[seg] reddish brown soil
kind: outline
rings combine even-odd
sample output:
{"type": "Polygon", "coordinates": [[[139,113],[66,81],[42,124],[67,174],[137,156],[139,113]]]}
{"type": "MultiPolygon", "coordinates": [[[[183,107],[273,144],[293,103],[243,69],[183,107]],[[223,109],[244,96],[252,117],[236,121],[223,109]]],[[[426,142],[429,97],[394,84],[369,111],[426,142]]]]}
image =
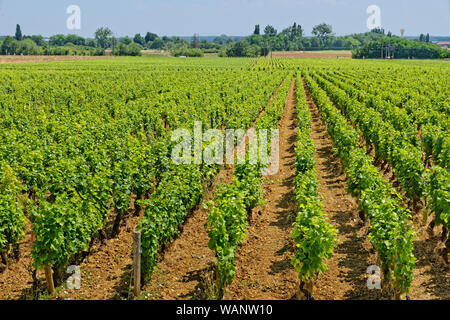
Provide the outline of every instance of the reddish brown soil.
{"type": "Polygon", "coordinates": [[[417,259],[414,271],[414,279],[411,286],[410,297],[414,300],[428,300],[433,299],[446,300],[450,300],[450,270],[449,266],[445,264],[441,256],[436,253],[441,244],[440,237],[441,228],[437,228],[432,236],[428,234],[426,225],[419,220],[418,217],[414,219],[414,229],[417,234],[414,243],[414,255],[417,259]]]}
{"type": "Polygon", "coordinates": [[[106,59],[110,59],[113,57],[105,56],[66,56],[0,56],[0,64],[6,64],[27,63],[44,62],[67,61],[72,61],[93,60],[106,59]]]}
{"type": "Polygon", "coordinates": [[[295,294],[298,283],[297,276],[290,263],[294,250],[294,246],[291,237],[292,225],[296,217],[295,191],[293,181],[295,174],[295,149],[297,138],[295,80],[293,78],[282,119],[279,124],[280,132],[280,170],[276,175],[265,177],[264,188],[264,200],[266,204],[254,210],[253,217],[247,231],[247,238],[242,246],[238,250],[236,257],[236,274],[233,284],[225,290],[225,299],[242,300],[284,300],[291,299],[295,294]]]}
{"type": "Polygon", "coordinates": [[[334,58],[334,59],[339,58],[352,58],[352,54],[348,52],[304,52],[300,51],[298,52],[273,52],[272,56],[274,57],[272,58],[297,58],[301,59],[314,58],[325,58],[329,59],[334,58]]]}
{"type": "MultiPolygon", "coordinates": [[[[438,250],[443,248],[443,242],[441,241],[442,227],[437,227],[432,231],[427,228],[433,219],[433,215],[424,218],[425,208],[419,206],[415,210],[411,204],[408,208],[412,211],[413,228],[416,233],[414,240],[414,255],[417,259],[414,271],[414,277],[409,295],[412,300],[434,300],[439,299],[450,300],[450,268],[439,254],[438,250]]],[[[374,164],[387,181],[392,181],[393,185],[398,187],[399,183],[393,172],[392,167],[382,168],[381,164],[374,162],[374,164]]],[[[407,200],[406,193],[397,188],[402,195],[406,206],[407,200]]],[[[373,147],[370,153],[371,157],[375,157],[375,152],[373,147]]]]}
{"type": "Polygon", "coordinates": [[[367,226],[363,226],[359,219],[357,199],[346,193],[347,182],[343,167],[339,159],[334,155],[332,142],[328,136],[326,126],[321,119],[320,113],[311,96],[308,88],[304,82],[307,99],[307,103],[312,116],[312,137],[316,146],[315,155],[319,185],[319,192],[323,199],[323,211],[328,214],[330,221],[338,232],[338,245],[332,258],[328,261],[329,269],[325,274],[320,276],[316,282],[314,294],[315,298],[320,300],[377,299],[381,297],[381,292],[369,290],[366,285],[367,277],[366,270],[371,265],[376,265],[376,256],[370,253],[370,245],[365,236],[367,232],[367,226]]]}
{"type": "MultiPolygon", "coordinates": [[[[130,289],[131,263],[132,263],[131,250],[133,241],[132,235],[140,219],[131,215],[134,210],[133,204],[129,211],[129,216],[124,218],[121,224],[121,231],[118,237],[106,241],[106,244],[102,246],[98,238],[91,249],[89,256],[79,265],[82,273],[81,290],[74,290],[62,289],[50,299],[93,300],[122,299],[129,297],[130,289]]],[[[35,299],[45,288],[45,279],[43,271],[38,271],[37,275],[40,284],[38,292],[33,293],[32,266],[33,260],[31,254],[32,247],[31,240],[31,223],[27,227],[26,236],[21,245],[21,257],[19,261],[11,264],[7,270],[0,275],[0,300],[35,299]]],[[[110,214],[112,219],[115,214],[110,214]]]]}
{"type": "MultiPolygon", "coordinates": [[[[146,293],[144,298],[151,299],[167,300],[186,299],[206,299],[205,292],[205,282],[204,278],[210,273],[213,267],[214,256],[214,252],[208,248],[209,237],[205,227],[207,220],[207,211],[200,205],[186,221],[184,225],[182,234],[167,247],[163,256],[155,271],[152,280],[142,289],[146,293]]],[[[214,192],[218,184],[228,184],[232,182],[233,174],[233,168],[226,166],[220,171],[215,180],[215,186],[206,192],[204,200],[206,202],[214,199],[214,192]]]]}
{"type": "Polygon", "coordinates": [[[20,243],[20,257],[19,261],[10,260],[9,267],[2,273],[0,273],[0,300],[13,300],[27,297],[27,293],[32,286],[33,279],[32,278],[32,269],[33,260],[31,254],[32,243],[31,242],[31,223],[28,223],[26,227],[26,234],[24,239],[20,243]]]}
{"type": "MultiPolygon", "coordinates": [[[[446,300],[450,299],[450,268],[438,253],[438,250],[443,247],[440,237],[443,227],[435,228],[434,232],[430,232],[427,228],[433,217],[429,217],[425,223],[423,216],[424,212],[424,208],[419,209],[416,213],[410,206],[413,217],[413,228],[416,233],[414,244],[414,255],[417,259],[415,268],[413,272],[414,276],[409,295],[412,300],[434,300],[441,299],[446,300]]],[[[398,187],[398,182],[390,166],[386,168],[382,168],[380,163],[376,163],[374,159],[374,164],[387,181],[392,182],[395,187],[398,187]]],[[[370,148],[360,134],[360,145],[370,148]]],[[[400,190],[398,190],[402,195],[406,206],[407,199],[405,193],[400,190]]],[[[375,153],[374,148],[371,148],[370,155],[375,158],[375,153]]],[[[390,298],[387,292],[383,298],[390,298]]],[[[352,125],[356,130],[356,125],[352,125]]],[[[368,249],[371,246],[367,245],[368,249]]]]}
{"type": "MultiPolygon", "coordinates": [[[[94,245],[91,249],[90,253],[79,266],[82,272],[81,287],[79,290],[73,290],[65,289],[56,295],[55,299],[83,300],[96,300],[127,299],[132,297],[132,287],[130,283],[132,272],[132,256],[133,234],[143,214],[142,209],[139,217],[131,216],[124,218],[121,224],[120,234],[115,238],[107,240],[106,244],[102,246],[100,241],[96,240],[94,245]]],[[[129,212],[134,212],[134,206],[129,212]]]]}

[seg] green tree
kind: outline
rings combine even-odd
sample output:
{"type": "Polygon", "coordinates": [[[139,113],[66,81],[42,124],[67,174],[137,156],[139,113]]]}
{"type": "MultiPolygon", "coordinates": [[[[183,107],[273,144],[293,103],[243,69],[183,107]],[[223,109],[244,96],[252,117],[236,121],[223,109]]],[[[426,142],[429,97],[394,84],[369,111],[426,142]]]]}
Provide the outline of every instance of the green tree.
{"type": "Polygon", "coordinates": [[[302,25],[297,25],[295,22],[292,28],[292,32],[291,37],[294,38],[302,38],[303,36],[303,30],[301,26],[302,25]]]}
{"type": "Polygon", "coordinates": [[[244,41],[237,42],[233,44],[227,49],[226,54],[227,56],[232,57],[255,57],[259,55],[261,51],[260,47],[256,45],[251,45],[248,41],[244,40],[244,41]]]}
{"type": "Polygon", "coordinates": [[[322,49],[324,47],[324,43],[322,39],[323,38],[317,37],[312,37],[310,41],[311,48],[316,49],[322,49]]]}
{"type": "Polygon", "coordinates": [[[273,26],[269,25],[267,26],[266,26],[264,31],[265,35],[272,37],[275,37],[277,35],[277,31],[273,26]]]}
{"type": "Polygon", "coordinates": [[[261,35],[256,35],[254,34],[250,36],[246,39],[251,45],[256,45],[260,46],[260,47],[264,45],[264,37],[261,35]]]}
{"type": "Polygon", "coordinates": [[[49,44],[52,46],[63,46],[67,43],[66,38],[63,34],[57,34],[52,36],[51,36],[49,40],[49,44]]]}
{"type": "Polygon", "coordinates": [[[324,23],[317,25],[313,28],[312,33],[314,35],[320,38],[322,41],[326,41],[329,37],[333,35],[332,26],[324,23]]]}
{"type": "Polygon", "coordinates": [[[130,37],[126,36],[127,37],[120,38],[119,42],[122,44],[127,45],[131,45],[129,44],[133,43],[133,41],[130,37]]]}
{"type": "Polygon", "coordinates": [[[158,37],[158,35],[153,33],[147,32],[146,36],[145,37],[145,42],[147,43],[155,41],[158,37]]]}
{"type": "Polygon", "coordinates": [[[15,43],[17,42],[13,37],[9,36],[7,36],[4,40],[1,47],[1,54],[4,55],[11,55],[16,53],[15,50],[15,43]]]}
{"type": "Polygon", "coordinates": [[[136,34],[134,37],[133,41],[138,44],[144,46],[146,42],[145,43],[145,39],[140,35],[142,34],[136,34]]]}
{"type": "Polygon", "coordinates": [[[33,40],[29,39],[25,39],[25,40],[18,42],[18,46],[16,54],[31,55],[38,55],[40,54],[40,50],[36,43],[33,40]]]}
{"type": "Polygon", "coordinates": [[[43,37],[40,35],[34,35],[29,38],[34,41],[38,46],[45,46],[46,44],[43,37]]]}
{"type": "Polygon", "coordinates": [[[110,37],[114,34],[113,33],[108,27],[102,28],[104,27],[97,29],[95,33],[95,38],[101,48],[105,49],[110,45],[111,41],[110,37]]]}
{"type": "Polygon", "coordinates": [[[120,56],[140,56],[141,54],[141,48],[139,44],[135,43],[131,42],[133,43],[127,45],[123,43],[121,43],[119,44],[117,54],[120,56]]]}
{"type": "Polygon", "coordinates": [[[96,43],[95,40],[91,39],[87,39],[89,40],[86,40],[86,44],[85,45],[89,47],[95,48],[96,47],[96,43]]]}
{"type": "Polygon", "coordinates": [[[70,34],[66,36],[66,43],[73,43],[75,45],[79,45],[84,46],[86,41],[83,37],[74,34],[70,34]]]}
{"type": "Polygon", "coordinates": [[[23,38],[23,37],[20,25],[18,24],[17,23],[16,28],[15,38],[17,41],[21,41],[23,38]]]}
{"type": "Polygon", "coordinates": [[[226,44],[228,40],[228,36],[227,36],[223,34],[220,36],[215,38],[214,41],[215,42],[219,43],[221,45],[226,44]]]}
{"type": "Polygon", "coordinates": [[[385,34],[385,30],[382,28],[375,28],[370,31],[373,33],[381,34],[383,35],[385,34]]]}
{"type": "Polygon", "coordinates": [[[153,49],[160,49],[164,47],[164,41],[162,39],[158,38],[157,38],[151,43],[150,48],[153,49]]]}
{"type": "Polygon", "coordinates": [[[428,32],[425,38],[425,42],[429,43],[430,41],[430,36],[428,32]]]}
{"type": "Polygon", "coordinates": [[[255,29],[253,34],[256,35],[260,35],[260,25],[259,24],[255,26],[255,29]]]}

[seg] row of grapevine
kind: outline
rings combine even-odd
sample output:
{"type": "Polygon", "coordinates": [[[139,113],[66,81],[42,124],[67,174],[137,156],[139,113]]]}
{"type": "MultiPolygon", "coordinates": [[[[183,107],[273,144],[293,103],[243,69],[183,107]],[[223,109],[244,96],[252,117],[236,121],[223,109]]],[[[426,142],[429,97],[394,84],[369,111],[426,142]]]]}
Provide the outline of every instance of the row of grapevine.
{"type": "MultiPolygon", "coordinates": [[[[248,218],[254,208],[261,204],[262,196],[261,177],[266,163],[262,163],[260,158],[256,163],[248,158],[250,154],[262,147],[257,136],[253,141],[249,141],[249,149],[246,153],[246,163],[238,164],[235,169],[233,183],[229,185],[222,185],[218,187],[214,200],[208,203],[208,221],[206,226],[210,237],[209,248],[215,252],[216,285],[218,290],[222,290],[224,286],[232,283],[235,273],[235,254],[238,247],[245,239],[248,218]]],[[[290,76],[288,76],[282,84],[274,98],[267,106],[260,118],[256,119],[256,129],[275,129],[282,116],[290,85],[290,76]]],[[[267,148],[270,149],[272,136],[270,135],[267,148]]],[[[237,143],[244,143],[239,137],[237,143]]]]}
{"type": "Polygon", "coordinates": [[[356,99],[363,104],[379,113],[388,123],[392,125],[394,129],[406,135],[408,141],[414,146],[418,146],[419,144],[417,130],[417,126],[410,122],[409,116],[404,109],[395,106],[385,101],[381,101],[376,97],[369,94],[365,91],[360,91],[353,85],[345,83],[336,77],[330,76],[320,71],[319,75],[324,79],[329,81],[347,93],[351,98],[356,99]]]}
{"type": "Polygon", "coordinates": [[[349,183],[349,191],[360,199],[360,205],[370,222],[370,232],[369,239],[376,250],[387,282],[391,280],[397,296],[403,297],[409,290],[413,277],[413,269],[415,265],[415,258],[413,254],[413,242],[414,233],[410,225],[411,217],[407,209],[402,208],[400,195],[394,189],[391,184],[386,182],[383,177],[373,165],[371,159],[362,148],[358,147],[358,134],[347,122],[346,118],[333,105],[327,95],[310,76],[306,74],[305,78],[313,97],[322,114],[322,118],[327,125],[329,134],[334,142],[334,146],[346,169],[346,173],[349,183]]]}
{"type": "Polygon", "coordinates": [[[424,196],[425,188],[425,169],[422,160],[422,154],[421,150],[411,144],[404,132],[400,132],[396,130],[376,111],[362,104],[348,96],[345,92],[330,82],[315,74],[314,77],[325,90],[335,104],[342,108],[343,113],[358,127],[367,143],[375,146],[375,151],[377,156],[391,164],[395,175],[398,179],[401,187],[406,192],[407,196],[416,202],[424,196]]]}
{"type": "MultiPolygon", "coordinates": [[[[192,127],[194,121],[201,121],[206,128],[228,125],[246,125],[257,116],[283,77],[275,73],[254,72],[243,74],[241,68],[248,62],[241,62],[229,70],[223,68],[204,70],[196,67],[190,73],[184,68],[166,71],[162,68],[153,66],[148,70],[137,70],[141,65],[107,65],[103,63],[79,64],[79,69],[70,64],[57,64],[41,69],[43,65],[35,65],[24,71],[13,67],[2,69],[0,73],[4,85],[0,90],[0,127],[0,160],[6,164],[1,169],[11,168],[20,188],[13,188],[9,185],[2,189],[2,210],[7,211],[0,228],[2,247],[8,244],[16,245],[23,235],[26,218],[32,223],[35,236],[32,253],[35,267],[52,266],[55,270],[63,267],[79,253],[86,252],[99,233],[104,238],[106,223],[111,214],[115,215],[112,237],[117,234],[121,221],[128,210],[134,194],[137,199],[152,198],[149,208],[159,208],[157,204],[175,201],[174,207],[180,212],[178,200],[182,199],[186,211],[192,206],[189,197],[198,202],[202,192],[199,180],[211,175],[212,168],[175,168],[170,164],[171,144],[168,134],[171,129],[183,126],[192,127]],[[178,198],[170,197],[168,191],[181,194],[178,198]],[[23,199],[19,202],[19,193],[23,199]]],[[[176,223],[168,224],[169,232],[162,230],[160,238],[167,240],[184,215],[176,213],[176,223]]],[[[165,222],[163,212],[159,221],[165,222]]]]}
{"type": "MultiPolygon", "coordinates": [[[[201,166],[197,165],[175,166],[166,174],[167,183],[162,183],[147,204],[144,217],[139,227],[142,232],[143,260],[143,271],[145,275],[150,276],[157,262],[157,256],[160,248],[178,236],[180,227],[184,222],[187,215],[201,200],[203,191],[202,182],[211,177],[217,172],[218,167],[201,166]],[[188,171],[190,179],[177,181],[178,175],[188,171]]],[[[218,129],[222,126],[229,128],[241,125],[247,128],[258,115],[267,103],[270,96],[266,94],[261,97],[259,91],[252,87],[262,83],[255,83],[251,86],[247,85],[247,90],[242,90],[242,99],[239,95],[227,97],[227,101],[224,101],[228,115],[238,111],[243,106],[236,106],[237,102],[244,103],[246,107],[246,115],[239,118],[223,116],[223,122],[217,123],[218,129]]],[[[221,199],[233,192],[245,193],[245,205],[243,209],[250,210],[259,203],[260,193],[258,189],[260,185],[260,177],[259,170],[253,166],[245,165],[236,167],[236,177],[240,187],[230,186],[230,190],[223,190],[217,194],[217,205],[220,209],[221,199]]],[[[224,271],[220,273],[221,284],[228,282],[231,267],[220,259],[224,243],[220,243],[220,249],[217,254],[219,266],[228,266],[228,269],[224,267],[219,268],[224,271]]],[[[274,92],[277,84],[281,83],[282,75],[275,75],[272,80],[266,82],[265,91],[269,88],[274,92]]],[[[213,219],[219,216],[213,214],[209,223],[212,230],[219,221],[213,219]]],[[[228,220],[240,225],[242,219],[228,220]]],[[[210,241],[210,248],[216,247],[210,241]]],[[[210,235],[214,239],[218,239],[218,236],[210,235]]],[[[218,211],[227,214],[225,209],[218,211]]],[[[226,258],[231,259],[227,252],[226,258]]],[[[235,242],[230,247],[234,246],[235,242]]]]}
{"type": "Polygon", "coordinates": [[[358,80],[345,78],[345,84],[342,77],[330,76],[328,78],[351,96],[357,99],[362,103],[378,111],[388,121],[393,125],[396,130],[406,132],[410,138],[413,145],[419,144],[417,128],[421,129],[421,138],[422,148],[426,154],[424,163],[428,163],[431,157],[435,163],[445,167],[449,165],[450,151],[450,136],[447,129],[450,124],[448,115],[444,113],[429,107],[425,103],[425,107],[420,105],[422,98],[417,101],[411,98],[407,100],[406,108],[403,105],[403,99],[398,98],[390,92],[390,88],[382,86],[383,92],[379,91],[380,85],[372,89],[369,82],[359,79],[358,80]],[[402,101],[397,103],[401,106],[397,106],[392,100],[402,101]]]}
{"type": "Polygon", "coordinates": [[[2,161],[0,164],[0,250],[1,258],[0,262],[2,262],[6,267],[8,263],[6,256],[10,246],[17,246],[17,242],[24,236],[24,228],[26,220],[20,204],[20,200],[18,196],[21,188],[20,184],[11,167],[2,161]]]}
{"type": "MultiPolygon", "coordinates": [[[[428,67],[419,69],[413,68],[405,68],[404,66],[400,68],[390,69],[382,68],[376,69],[358,68],[346,69],[345,72],[338,72],[350,81],[360,79],[359,85],[365,85],[366,89],[380,96],[383,100],[388,101],[396,106],[405,108],[409,114],[413,113],[420,110],[433,113],[437,112],[448,116],[450,113],[450,105],[448,99],[448,71],[444,68],[432,68],[428,67]]],[[[428,117],[426,112],[422,112],[426,120],[428,117]]]]}
{"type": "Polygon", "coordinates": [[[208,245],[211,250],[215,251],[215,269],[216,285],[218,290],[222,290],[224,286],[232,283],[235,273],[235,254],[238,247],[245,240],[246,230],[248,222],[248,213],[252,211],[260,202],[262,198],[261,179],[261,167],[258,165],[245,164],[237,166],[234,175],[233,183],[228,185],[220,185],[216,191],[214,200],[208,204],[208,220],[206,225],[210,239],[208,245]]]}
{"type": "MultiPolygon", "coordinates": [[[[430,172],[426,171],[422,159],[422,151],[409,143],[408,138],[404,132],[395,130],[392,126],[384,121],[388,117],[383,117],[371,108],[366,106],[351,98],[341,89],[323,78],[316,76],[319,82],[337,105],[341,106],[344,113],[361,131],[364,137],[369,143],[374,145],[376,153],[380,158],[385,160],[392,165],[394,173],[406,195],[415,201],[422,199],[431,199],[428,203],[428,208],[434,213],[436,225],[444,225],[443,238],[446,238],[447,232],[450,228],[448,208],[449,204],[448,196],[450,183],[449,174],[447,170],[436,165],[432,168],[430,172]]],[[[438,138],[440,133],[436,133],[438,138]]],[[[441,155],[445,155],[444,151],[441,155]]]]}
{"type": "Polygon", "coordinates": [[[311,116],[306,103],[306,97],[301,77],[297,77],[297,105],[298,135],[296,151],[296,167],[295,188],[298,211],[296,221],[293,227],[292,236],[296,244],[296,253],[292,260],[292,264],[295,270],[298,274],[301,282],[300,287],[307,297],[310,298],[312,294],[312,282],[319,273],[324,273],[327,269],[326,260],[331,258],[333,251],[337,244],[337,238],[336,231],[330,223],[325,213],[323,212],[321,199],[318,190],[318,181],[316,171],[316,166],[314,155],[315,146],[311,136],[312,131],[311,126],[311,116]]]}

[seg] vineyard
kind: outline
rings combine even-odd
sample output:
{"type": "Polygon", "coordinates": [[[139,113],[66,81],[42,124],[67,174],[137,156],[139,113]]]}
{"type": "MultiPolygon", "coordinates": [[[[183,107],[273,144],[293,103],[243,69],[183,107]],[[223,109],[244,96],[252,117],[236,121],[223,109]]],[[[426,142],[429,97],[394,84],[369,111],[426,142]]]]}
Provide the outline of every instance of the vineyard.
{"type": "Polygon", "coordinates": [[[345,300],[350,299],[450,299],[450,119],[450,67],[446,61],[370,61],[310,59],[183,59],[150,57],[1,65],[0,75],[0,299],[166,299],[281,299],[345,300]],[[273,133],[253,150],[250,141],[233,136],[236,150],[244,144],[246,161],[234,164],[205,164],[198,160],[198,152],[208,150],[209,141],[190,141],[192,164],[177,164],[171,159],[178,142],[172,136],[179,128],[195,137],[199,129],[204,135],[212,128],[224,133],[229,129],[279,130],[279,146],[275,149],[273,133]],[[142,294],[133,296],[133,231],[139,231],[142,237],[142,294]],[[270,163],[250,161],[251,153],[279,150],[279,171],[272,175],[262,175],[270,163]],[[68,266],[80,266],[81,288],[67,288],[68,266]],[[57,289],[48,293],[49,276],[57,289]]]}

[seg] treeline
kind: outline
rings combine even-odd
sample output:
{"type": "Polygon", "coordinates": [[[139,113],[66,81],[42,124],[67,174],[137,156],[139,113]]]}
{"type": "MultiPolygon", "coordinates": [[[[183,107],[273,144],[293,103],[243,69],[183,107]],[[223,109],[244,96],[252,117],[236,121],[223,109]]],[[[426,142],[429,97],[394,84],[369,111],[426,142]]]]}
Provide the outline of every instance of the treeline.
{"type": "Polygon", "coordinates": [[[260,26],[256,25],[253,34],[243,41],[236,43],[227,43],[220,51],[219,55],[225,57],[248,57],[265,56],[272,51],[303,51],[326,50],[352,50],[353,58],[393,58],[406,59],[410,58],[427,59],[449,58],[450,50],[441,49],[438,45],[431,43],[429,34],[422,34],[417,40],[408,40],[394,35],[390,32],[386,33],[384,29],[380,28],[374,29],[366,33],[347,35],[349,36],[335,36],[331,25],[323,23],[314,27],[312,31],[313,37],[305,37],[303,28],[299,25],[295,23],[293,25],[285,29],[280,33],[273,27],[269,25],[265,27],[264,32],[261,32],[260,26]]]}
{"type": "Polygon", "coordinates": [[[450,50],[443,49],[437,45],[426,41],[426,36],[417,40],[409,40],[397,37],[390,37],[371,42],[353,51],[353,58],[379,58],[402,59],[441,59],[450,58],[450,50]]]}
{"type": "Polygon", "coordinates": [[[39,45],[31,38],[25,38],[22,40],[17,40],[12,37],[7,37],[2,41],[0,41],[0,53],[3,55],[66,55],[89,56],[100,56],[105,55],[105,50],[101,48],[80,45],[76,45],[69,43],[62,46],[53,46],[45,42],[41,45],[39,45]]]}
{"type": "Polygon", "coordinates": [[[61,34],[52,35],[47,41],[41,35],[23,36],[20,25],[17,25],[15,35],[6,37],[0,41],[0,54],[5,55],[81,55],[98,56],[110,53],[114,55],[133,56],[140,56],[142,50],[163,50],[172,52],[176,56],[202,56],[206,53],[217,53],[224,43],[227,43],[229,37],[223,36],[217,38],[217,42],[199,41],[194,46],[192,41],[184,40],[178,37],[170,37],[165,36],[161,37],[154,33],[148,32],[144,36],[137,34],[132,38],[127,36],[123,37],[115,37],[111,29],[107,28],[100,28],[96,30],[93,39],[87,39],[74,34],[65,35],[61,34]]]}
{"type": "Polygon", "coordinates": [[[100,56],[105,55],[105,50],[94,40],[88,40],[74,34],[65,36],[61,34],[52,36],[49,41],[45,41],[41,35],[24,36],[19,25],[17,25],[14,37],[10,36],[5,37],[3,40],[0,40],[0,54],[5,55],[66,55],[89,56],[100,56]]]}
{"type": "Polygon", "coordinates": [[[303,51],[326,50],[352,50],[354,58],[395,58],[447,58],[450,51],[441,49],[437,46],[430,43],[430,36],[423,34],[416,40],[408,40],[394,36],[390,31],[386,34],[384,29],[378,28],[366,33],[356,34],[345,36],[335,36],[331,25],[324,23],[315,26],[312,30],[312,37],[306,37],[305,32],[301,25],[295,23],[280,32],[268,24],[262,31],[260,25],[256,25],[252,35],[238,39],[222,35],[212,41],[200,40],[196,34],[191,41],[177,37],[160,36],[149,31],[144,36],[138,33],[132,38],[127,36],[116,38],[110,28],[100,28],[96,30],[93,39],[88,39],[72,34],[67,35],[59,34],[51,36],[47,41],[40,35],[23,36],[19,24],[16,28],[16,33],[14,37],[9,36],[0,41],[0,54],[5,55],[81,55],[98,56],[107,54],[129,56],[138,56],[142,54],[142,50],[159,50],[170,51],[173,56],[202,57],[208,53],[217,53],[222,57],[249,57],[266,56],[272,51],[303,51]]]}
{"type": "Polygon", "coordinates": [[[315,26],[312,31],[313,37],[306,37],[305,32],[301,25],[295,24],[283,30],[279,33],[273,26],[266,26],[263,32],[261,30],[260,25],[256,25],[253,34],[240,43],[228,43],[220,51],[221,56],[237,57],[238,56],[254,57],[260,55],[265,56],[271,51],[304,51],[327,50],[352,50],[371,42],[375,41],[387,36],[382,29],[375,29],[370,32],[345,36],[335,36],[331,25],[324,23],[315,26]]]}

